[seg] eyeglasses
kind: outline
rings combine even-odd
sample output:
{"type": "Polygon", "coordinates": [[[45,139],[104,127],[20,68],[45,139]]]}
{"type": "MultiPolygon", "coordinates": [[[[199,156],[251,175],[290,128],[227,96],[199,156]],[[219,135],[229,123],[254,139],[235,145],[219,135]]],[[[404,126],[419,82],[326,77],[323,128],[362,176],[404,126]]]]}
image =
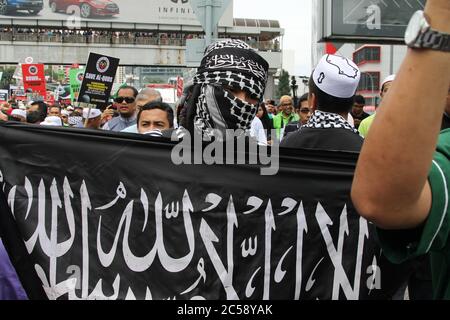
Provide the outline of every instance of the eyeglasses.
{"type": "Polygon", "coordinates": [[[306,108],[304,109],[300,109],[300,112],[303,113],[310,113],[311,111],[311,110],[306,108]]]}
{"type": "Polygon", "coordinates": [[[292,103],[288,103],[290,104],[283,104],[280,106],[285,107],[292,106],[292,103]]]}
{"type": "Polygon", "coordinates": [[[128,104],[130,104],[134,102],[135,102],[135,98],[133,97],[118,97],[113,100],[117,103],[123,103],[124,101],[128,104]]]}

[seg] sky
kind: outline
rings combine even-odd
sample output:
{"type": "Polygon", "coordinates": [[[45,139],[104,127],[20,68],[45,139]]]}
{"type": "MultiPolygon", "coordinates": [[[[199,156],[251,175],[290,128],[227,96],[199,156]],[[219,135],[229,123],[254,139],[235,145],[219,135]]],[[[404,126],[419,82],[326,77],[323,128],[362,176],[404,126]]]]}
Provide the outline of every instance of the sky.
{"type": "Polygon", "coordinates": [[[281,26],[285,31],[283,42],[283,48],[286,52],[284,59],[284,65],[288,68],[290,73],[298,76],[303,75],[309,75],[311,71],[311,56],[312,0],[234,0],[234,18],[246,18],[263,19],[278,20],[281,26]],[[295,55],[295,63],[289,63],[294,53],[295,55]],[[287,67],[292,64],[291,68],[287,67]]]}

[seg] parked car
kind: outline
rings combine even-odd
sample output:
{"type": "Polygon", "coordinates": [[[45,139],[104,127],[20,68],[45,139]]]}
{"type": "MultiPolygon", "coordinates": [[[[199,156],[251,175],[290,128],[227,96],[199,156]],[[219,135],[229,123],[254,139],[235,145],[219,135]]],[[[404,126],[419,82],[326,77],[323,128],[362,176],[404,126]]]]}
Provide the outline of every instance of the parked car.
{"type": "Polygon", "coordinates": [[[73,14],[73,11],[68,13],[68,9],[72,6],[79,7],[80,11],[80,16],[83,18],[88,18],[94,16],[113,16],[121,13],[117,4],[110,0],[49,0],[49,5],[52,11],[52,12],[56,12],[63,11],[67,13],[73,14]]]}
{"type": "Polygon", "coordinates": [[[43,8],[43,0],[0,0],[0,15],[10,14],[20,10],[26,10],[29,14],[33,15],[37,15],[43,8]]]}

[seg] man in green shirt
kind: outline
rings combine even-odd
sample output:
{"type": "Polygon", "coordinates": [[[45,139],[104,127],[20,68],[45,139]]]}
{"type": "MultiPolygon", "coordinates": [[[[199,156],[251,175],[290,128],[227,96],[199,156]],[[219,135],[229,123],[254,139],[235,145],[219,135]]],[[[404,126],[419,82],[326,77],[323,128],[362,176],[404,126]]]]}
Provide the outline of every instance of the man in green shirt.
{"type": "MultiPolygon", "coordinates": [[[[361,136],[366,137],[376,115],[376,113],[374,113],[374,114],[361,121],[360,126],[359,124],[358,130],[361,136]]],[[[381,99],[383,99],[387,93],[391,85],[395,78],[395,75],[391,75],[387,77],[386,77],[382,84],[380,95],[381,99]]]]}
{"type": "MultiPolygon", "coordinates": [[[[400,262],[430,252],[433,282],[433,296],[437,299],[450,299],[450,144],[450,130],[440,131],[441,123],[450,81],[450,52],[440,49],[423,48],[409,50],[390,92],[383,101],[371,128],[371,133],[365,141],[358,163],[352,188],[352,199],[359,213],[379,226],[379,237],[385,253],[393,262],[400,262]]],[[[423,17],[427,20],[431,28],[440,33],[450,34],[450,0],[428,0],[423,17]]]]}
{"type": "Polygon", "coordinates": [[[299,116],[294,112],[293,99],[289,96],[282,96],[280,99],[280,108],[282,111],[277,115],[273,117],[273,125],[276,130],[277,139],[280,140],[280,137],[282,137],[281,131],[284,131],[284,129],[289,123],[299,121],[299,116]]]}

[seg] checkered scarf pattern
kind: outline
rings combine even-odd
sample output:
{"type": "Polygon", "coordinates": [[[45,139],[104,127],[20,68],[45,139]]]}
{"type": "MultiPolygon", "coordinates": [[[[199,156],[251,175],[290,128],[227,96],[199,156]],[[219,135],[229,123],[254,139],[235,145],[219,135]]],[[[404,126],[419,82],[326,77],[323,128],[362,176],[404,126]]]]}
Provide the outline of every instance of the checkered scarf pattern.
{"type": "Polygon", "coordinates": [[[227,39],[219,41],[211,45],[205,50],[205,54],[200,67],[193,80],[194,85],[200,85],[201,89],[195,107],[194,128],[205,135],[210,137],[212,129],[241,129],[245,131],[250,129],[251,123],[256,115],[258,108],[258,104],[250,104],[234,96],[227,88],[245,91],[251,98],[259,101],[263,99],[264,92],[268,77],[268,63],[243,41],[227,39]],[[209,103],[217,106],[214,117],[209,103]]]}
{"type": "Polygon", "coordinates": [[[337,114],[320,111],[316,110],[315,112],[306,124],[302,128],[328,129],[332,128],[336,128],[350,130],[356,134],[360,133],[349,123],[341,116],[337,114]]]}
{"type": "Polygon", "coordinates": [[[216,129],[222,130],[231,129],[239,129],[246,131],[250,129],[251,123],[256,115],[258,109],[258,105],[248,103],[236,97],[231,93],[219,86],[207,85],[203,85],[201,89],[201,93],[197,100],[196,109],[196,115],[194,118],[194,126],[197,132],[201,133],[210,138],[214,135],[213,130],[216,129]],[[221,122],[214,121],[209,109],[207,101],[215,101],[216,105],[220,106],[220,116],[223,121],[221,122]]]}

